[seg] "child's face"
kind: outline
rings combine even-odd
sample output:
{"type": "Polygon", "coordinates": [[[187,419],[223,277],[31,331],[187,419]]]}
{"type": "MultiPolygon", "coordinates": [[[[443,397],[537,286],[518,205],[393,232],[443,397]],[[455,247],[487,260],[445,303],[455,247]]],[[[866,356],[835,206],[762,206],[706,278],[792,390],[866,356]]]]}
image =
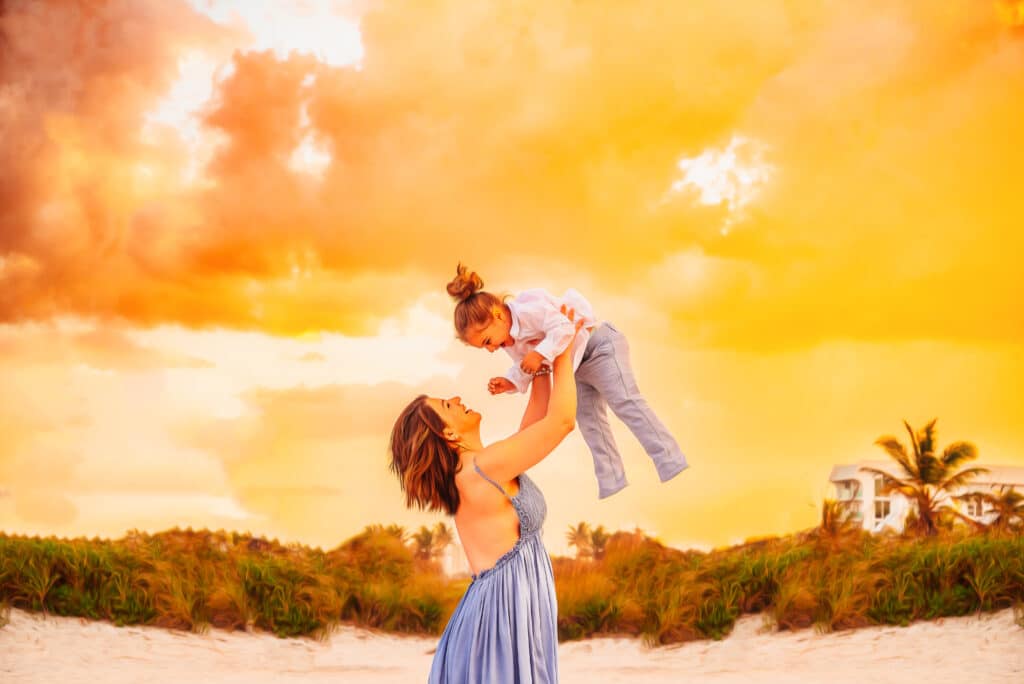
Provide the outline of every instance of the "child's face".
{"type": "Polygon", "coordinates": [[[512,345],[514,341],[510,336],[511,322],[508,316],[500,310],[496,310],[489,323],[482,327],[470,332],[466,337],[466,341],[472,346],[486,349],[492,353],[499,348],[512,345]]]}

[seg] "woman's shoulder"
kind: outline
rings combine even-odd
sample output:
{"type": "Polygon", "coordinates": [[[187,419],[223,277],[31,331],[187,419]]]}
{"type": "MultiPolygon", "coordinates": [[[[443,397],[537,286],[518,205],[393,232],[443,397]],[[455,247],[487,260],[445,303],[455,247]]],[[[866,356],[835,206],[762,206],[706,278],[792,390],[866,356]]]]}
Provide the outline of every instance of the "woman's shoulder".
{"type": "Polygon", "coordinates": [[[501,483],[496,481],[477,465],[474,457],[470,456],[465,462],[463,467],[455,476],[456,485],[462,499],[474,502],[487,502],[505,498],[510,483],[501,483]]]}

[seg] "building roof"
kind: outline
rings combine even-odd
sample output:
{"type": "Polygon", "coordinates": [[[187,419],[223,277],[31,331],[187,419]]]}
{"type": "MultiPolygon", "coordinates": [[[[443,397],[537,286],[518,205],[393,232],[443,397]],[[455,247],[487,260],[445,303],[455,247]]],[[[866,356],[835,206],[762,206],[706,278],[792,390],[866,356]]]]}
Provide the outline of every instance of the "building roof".
{"type": "Polygon", "coordinates": [[[870,460],[866,460],[853,464],[838,464],[834,466],[829,479],[833,482],[858,479],[861,473],[862,469],[866,467],[880,470],[894,476],[899,476],[900,472],[900,467],[894,461],[870,460]]]}
{"type": "Polygon", "coordinates": [[[972,483],[999,484],[1010,484],[1024,487],[1024,467],[1017,466],[991,465],[979,464],[979,467],[987,468],[989,472],[978,476],[971,480],[972,483]]]}
{"type": "Polygon", "coordinates": [[[856,479],[859,468],[857,465],[834,465],[828,480],[832,482],[838,482],[856,479]]]}
{"type": "MultiPolygon", "coordinates": [[[[969,484],[1000,484],[1017,485],[1024,489],[1024,467],[978,463],[969,463],[962,468],[980,467],[985,468],[990,472],[977,476],[971,480],[969,484]]],[[[877,469],[897,477],[901,477],[901,467],[893,461],[867,460],[852,464],[840,464],[834,465],[829,478],[830,482],[838,482],[857,479],[864,467],[877,469]]]]}

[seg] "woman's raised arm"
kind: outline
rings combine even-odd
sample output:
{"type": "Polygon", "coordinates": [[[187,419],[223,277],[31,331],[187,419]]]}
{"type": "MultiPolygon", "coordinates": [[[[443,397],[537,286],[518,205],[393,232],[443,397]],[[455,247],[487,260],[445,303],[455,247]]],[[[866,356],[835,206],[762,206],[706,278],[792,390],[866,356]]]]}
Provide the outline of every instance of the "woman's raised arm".
{"type": "MultiPolygon", "coordinates": [[[[531,394],[519,429],[523,430],[542,418],[546,415],[551,392],[550,378],[548,374],[535,375],[531,382],[531,394]]],[[[575,332],[580,329],[581,325],[575,321],[575,310],[563,304],[560,311],[570,322],[575,323],[575,332]]],[[[575,337],[566,348],[571,349],[575,337]]]]}
{"type": "Polygon", "coordinates": [[[535,376],[531,382],[531,390],[530,397],[519,428],[521,430],[525,429],[545,416],[547,412],[551,391],[550,374],[535,376]]]}
{"type": "MultiPolygon", "coordinates": [[[[535,380],[526,414],[523,420],[524,428],[510,437],[486,447],[476,455],[476,464],[492,478],[500,482],[512,480],[547,456],[575,427],[576,401],[576,386],[572,361],[573,339],[563,352],[554,359],[552,367],[553,384],[547,401],[546,412],[541,418],[530,411],[531,405],[537,408],[535,401],[539,402],[541,393],[545,391],[535,380]],[[534,421],[527,424],[528,419],[534,421]]],[[[576,323],[576,331],[582,326],[582,320],[576,323]]],[[[540,376],[546,385],[546,376],[540,376]]]]}

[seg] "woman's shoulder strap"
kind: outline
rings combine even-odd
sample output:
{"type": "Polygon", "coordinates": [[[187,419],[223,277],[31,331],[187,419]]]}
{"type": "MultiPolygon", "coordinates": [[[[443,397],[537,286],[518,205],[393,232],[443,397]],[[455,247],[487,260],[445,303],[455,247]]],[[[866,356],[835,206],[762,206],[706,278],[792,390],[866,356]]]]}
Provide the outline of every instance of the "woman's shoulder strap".
{"type": "Polygon", "coordinates": [[[500,491],[506,498],[510,498],[504,488],[480,469],[475,457],[473,459],[473,464],[474,468],[478,474],[500,491]]]}

